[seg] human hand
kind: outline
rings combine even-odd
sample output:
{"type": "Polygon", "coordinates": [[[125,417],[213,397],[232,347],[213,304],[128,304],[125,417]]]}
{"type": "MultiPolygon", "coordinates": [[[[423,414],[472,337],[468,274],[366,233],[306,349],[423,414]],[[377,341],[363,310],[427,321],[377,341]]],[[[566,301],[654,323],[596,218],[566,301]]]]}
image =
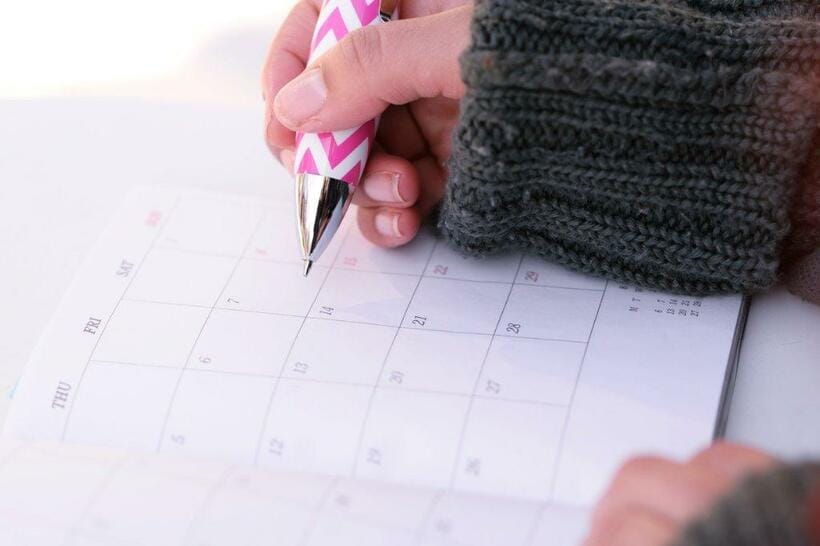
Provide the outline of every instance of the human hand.
{"type": "Polygon", "coordinates": [[[401,20],[356,30],[305,70],[312,36],[322,0],[299,0],[272,43],[263,72],[263,94],[266,104],[266,139],[268,146],[289,171],[293,171],[295,132],[324,132],[354,127],[383,114],[376,142],[353,202],[359,206],[358,222],[364,236],[380,246],[393,247],[407,243],[416,235],[422,220],[442,198],[447,174],[444,164],[450,154],[450,136],[458,116],[458,100],[464,92],[457,59],[469,42],[469,26],[472,7],[467,0],[403,0],[400,4],[401,20]]]}
{"type": "Polygon", "coordinates": [[[716,443],[683,464],[656,457],[641,457],[631,460],[622,467],[599,502],[593,514],[590,533],[583,546],[665,546],[678,536],[686,524],[708,511],[717,500],[732,489],[747,475],[767,469],[775,463],[774,459],[756,450],[727,443],[716,443]]]}

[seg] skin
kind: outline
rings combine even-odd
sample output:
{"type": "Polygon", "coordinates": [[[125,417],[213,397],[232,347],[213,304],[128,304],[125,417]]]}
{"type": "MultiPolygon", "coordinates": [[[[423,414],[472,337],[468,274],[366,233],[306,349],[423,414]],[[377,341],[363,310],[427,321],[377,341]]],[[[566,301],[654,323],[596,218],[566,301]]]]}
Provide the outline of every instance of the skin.
{"type": "Polygon", "coordinates": [[[338,130],[359,125],[383,113],[379,132],[359,189],[354,195],[360,229],[370,241],[386,248],[407,244],[417,234],[422,218],[442,199],[447,173],[444,164],[450,154],[450,136],[458,116],[458,101],[464,93],[457,59],[469,43],[469,28],[472,6],[463,0],[404,0],[401,5],[401,19],[388,24],[365,28],[352,33],[310,67],[306,67],[312,33],[322,0],[301,0],[293,9],[273,41],[263,71],[262,84],[266,107],[266,141],[272,152],[288,169],[292,169],[295,146],[295,131],[314,132],[338,130]],[[327,90],[321,109],[305,118],[291,99],[298,97],[299,75],[309,73],[317,68],[327,90]],[[393,191],[386,190],[384,180],[396,181],[393,191]],[[290,84],[298,90],[296,94],[281,91],[290,84]]]}
{"type": "Polygon", "coordinates": [[[739,445],[727,443],[716,443],[687,461],[679,462],[657,457],[646,456],[632,459],[621,468],[595,508],[589,534],[582,546],[664,546],[677,537],[688,522],[709,511],[716,501],[750,474],[763,471],[775,464],[775,460],[764,453],[739,445]]]}

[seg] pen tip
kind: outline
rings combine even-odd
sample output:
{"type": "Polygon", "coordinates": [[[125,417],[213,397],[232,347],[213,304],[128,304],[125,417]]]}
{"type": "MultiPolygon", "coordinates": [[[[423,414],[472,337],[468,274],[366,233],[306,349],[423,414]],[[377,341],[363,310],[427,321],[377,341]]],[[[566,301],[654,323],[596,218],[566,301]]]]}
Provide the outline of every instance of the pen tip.
{"type": "Polygon", "coordinates": [[[311,260],[307,259],[305,260],[304,261],[304,268],[303,273],[305,277],[307,277],[312,267],[313,263],[311,260]]]}

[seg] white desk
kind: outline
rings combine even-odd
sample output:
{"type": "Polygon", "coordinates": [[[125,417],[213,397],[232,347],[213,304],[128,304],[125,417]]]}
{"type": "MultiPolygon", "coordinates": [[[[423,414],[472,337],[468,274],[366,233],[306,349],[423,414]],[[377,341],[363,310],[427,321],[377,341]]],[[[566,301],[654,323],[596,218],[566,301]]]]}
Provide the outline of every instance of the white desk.
{"type": "MultiPolygon", "coordinates": [[[[75,270],[120,201],[133,186],[146,184],[194,186],[220,190],[270,195],[289,195],[290,187],[273,187],[273,164],[262,141],[261,103],[258,110],[128,101],[63,101],[0,102],[0,286],[6,287],[0,315],[0,421],[5,413],[12,387],[75,270]]],[[[820,312],[820,308],[804,304],[781,289],[753,300],[728,425],[728,438],[760,446],[786,457],[820,456],[820,312]]]]}

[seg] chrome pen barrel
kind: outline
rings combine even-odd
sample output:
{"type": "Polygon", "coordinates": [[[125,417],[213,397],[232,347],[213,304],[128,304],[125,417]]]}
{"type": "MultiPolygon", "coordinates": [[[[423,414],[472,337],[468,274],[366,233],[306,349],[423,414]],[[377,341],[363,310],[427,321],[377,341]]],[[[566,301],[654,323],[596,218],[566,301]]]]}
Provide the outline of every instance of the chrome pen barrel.
{"type": "Polygon", "coordinates": [[[296,175],[296,209],[299,243],[305,265],[304,274],[307,275],[313,263],[318,260],[339,228],[352,197],[352,186],[344,181],[329,177],[313,174],[301,173],[296,175]]]}

